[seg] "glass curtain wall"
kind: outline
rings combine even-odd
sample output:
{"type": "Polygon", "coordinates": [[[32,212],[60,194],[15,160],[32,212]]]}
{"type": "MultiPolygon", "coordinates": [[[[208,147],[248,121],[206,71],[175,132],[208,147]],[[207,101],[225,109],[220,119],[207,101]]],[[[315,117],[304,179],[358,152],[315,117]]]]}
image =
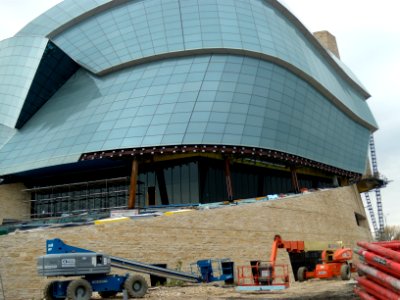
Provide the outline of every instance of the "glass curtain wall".
{"type": "MultiPolygon", "coordinates": [[[[210,203],[228,200],[227,193],[225,171],[225,164],[223,160],[212,159],[203,157],[193,157],[195,158],[167,161],[140,165],[137,187],[136,208],[141,208],[163,206],[182,206],[201,203],[210,203]]],[[[103,212],[113,209],[126,209],[129,196],[130,177],[119,177],[117,178],[59,185],[31,189],[32,199],[31,214],[33,218],[56,217],[67,215],[74,215],[89,212],[103,212]]],[[[243,199],[283,193],[294,193],[291,178],[291,173],[283,171],[245,164],[235,163],[231,165],[231,173],[234,199],[243,199]]],[[[332,179],[300,174],[298,174],[299,188],[318,188],[332,186],[332,179]]]]}
{"type": "Polygon", "coordinates": [[[168,205],[175,205],[196,204],[199,200],[199,194],[198,161],[176,161],[178,162],[161,163],[152,165],[151,167],[146,170],[139,173],[138,184],[137,204],[140,207],[168,205]]]}

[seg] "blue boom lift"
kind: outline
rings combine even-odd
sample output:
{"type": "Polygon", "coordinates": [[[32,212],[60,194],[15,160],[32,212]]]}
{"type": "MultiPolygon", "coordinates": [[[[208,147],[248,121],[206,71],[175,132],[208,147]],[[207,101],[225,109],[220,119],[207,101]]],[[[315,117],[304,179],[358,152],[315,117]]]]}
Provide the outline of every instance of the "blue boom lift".
{"type": "Polygon", "coordinates": [[[44,289],[44,296],[46,300],[57,300],[61,299],[80,300],[88,300],[92,297],[92,292],[98,292],[102,298],[108,298],[114,296],[125,289],[131,298],[138,298],[142,297],[146,294],[148,287],[146,280],[140,275],[133,275],[129,274],[123,275],[110,274],[111,268],[112,267],[189,282],[197,283],[202,282],[220,281],[224,280],[227,282],[232,281],[234,277],[233,270],[233,263],[228,260],[219,260],[222,267],[220,276],[214,276],[212,264],[212,260],[199,260],[197,263],[199,274],[183,272],[159,267],[148,264],[95,252],[65,244],[61,239],[47,240],[46,255],[40,256],[37,261],[37,266],[38,274],[42,276],[52,277],[65,276],[79,276],[79,279],[65,280],[60,281],[58,280],[49,282],[44,289]]]}

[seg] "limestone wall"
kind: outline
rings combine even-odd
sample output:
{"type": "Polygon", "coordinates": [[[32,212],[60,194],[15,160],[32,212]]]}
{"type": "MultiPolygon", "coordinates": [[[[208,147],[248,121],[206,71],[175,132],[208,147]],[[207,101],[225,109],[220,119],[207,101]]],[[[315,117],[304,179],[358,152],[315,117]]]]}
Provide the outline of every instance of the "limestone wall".
{"type": "MultiPolygon", "coordinates": [[[[40,230],[29,232],[19,232],[5,236],[0,236],[0,274],[3,282],[5,299],[41,299],[42,290],[47,280],[36,275],[36,257],[45,253],[45,240],[58,237],[69,244],[114,255],[149,263],[167,263],[169,268],[174,268],[182,261],[183,271],[188,271],[189,263],[206,258],[231,258],[237,265],[248,264],[252,260],[268,260],[274,234],[280,234],[285,240],[330,241],[342,240],[345,244],[354,245],[356,240],[371,240],[371,235],[367,224],[356,225],[355,212],[366,215],[359,195],[354,187],[346,187],[336,189],[311,193],[289,198],[258,203],[192,212],[139,220],[97,225],[40,230]]],[[[287,253],[279,251],[279,261],[285,263],[289,262],[287,253]]],[[[0,290],[0,300],[3,295],[0,290]]]]}
{"type": "Polygon", "coordinates": [[[29,204],[30,196],[28,192],[27,194],[21,191],[27,188],[22,184],[19,183],[15,184],[6,184],[0,185],[0,223],[1,225],[4,219],[29,219],[30,213],[30,202],[29,204]]]}

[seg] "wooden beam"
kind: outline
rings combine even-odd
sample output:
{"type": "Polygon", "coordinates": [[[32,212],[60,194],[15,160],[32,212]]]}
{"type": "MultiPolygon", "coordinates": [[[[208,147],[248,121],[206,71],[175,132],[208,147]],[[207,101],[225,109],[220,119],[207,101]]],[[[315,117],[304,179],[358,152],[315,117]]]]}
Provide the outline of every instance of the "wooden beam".
{"type": "Polygon", "coordinates": [[[266,195],[264,193],[264,175],[262,173],[258,173],[257,176],[257,195],[258,197],[266,195]]]}
{"type": "Polygon", "coordinates": [[[135,208],[136,202],[137,185],[138,173],[138,162],[135,158],[132,163],[132,168],[130,182],[130,188],[128,204],[128,209],[132,209],[135,208]]]}

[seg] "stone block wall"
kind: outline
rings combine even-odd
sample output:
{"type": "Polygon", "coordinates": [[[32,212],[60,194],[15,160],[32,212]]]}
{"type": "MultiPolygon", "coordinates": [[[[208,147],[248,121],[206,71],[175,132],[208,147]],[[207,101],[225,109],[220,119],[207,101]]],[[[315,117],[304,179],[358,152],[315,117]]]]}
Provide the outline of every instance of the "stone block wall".
{"type": "Polygon", "coordinates": [[[25,219],[29,219],[30,215],[30,204],[29,202],[30,198],[30,194],[22,191],[27,188],[22,184],[18,183],[14,184],[6,184],[0,185],[0,223],[1,225],[4,219],[19,219],[17,220],[25,219]]]}
{"type": "Polygon", "coordinates": [[[314,36],[319,42],[322,46],[332,52],[336,57],[340,59],[340,56],[336,40],[335,36],[330,33],[331,32],[325,31],[319,31],[313,33],[314,36]]]}
{"type": "MultiPolygon", "coordinates": [[[[284,240],[327,241],[341,241],[350,246],[354,246],[357,240],[371,240],[371,234],[367,223],[356,224],[355,213],[365,216],[360,196],[355,187],[349,186],[330,190],[315,192],[277,200],[176,214],[174,215],[98,225],[35,230],[28,232],[18,232],[5,236],[0,236],[0,275],[2,279],[4,290],[0,292],[0,300],[3,292],[6,299],[41,299],[42,289],[48,280],[40,277],[36,273],[36,257],[45,254],[45,240],[59,237],[71,245],[147,263],[166,263],[170,269],[182,263],[182,271],[189,271],[189,263],[208,258],[231,258],[237,265],[249,265],[250,260],[268,260],[274,235],[279,233],[284,240]]],[[[288,254],[280,249],[278,259],[279,263],[289,263],[288,254]]]]}

